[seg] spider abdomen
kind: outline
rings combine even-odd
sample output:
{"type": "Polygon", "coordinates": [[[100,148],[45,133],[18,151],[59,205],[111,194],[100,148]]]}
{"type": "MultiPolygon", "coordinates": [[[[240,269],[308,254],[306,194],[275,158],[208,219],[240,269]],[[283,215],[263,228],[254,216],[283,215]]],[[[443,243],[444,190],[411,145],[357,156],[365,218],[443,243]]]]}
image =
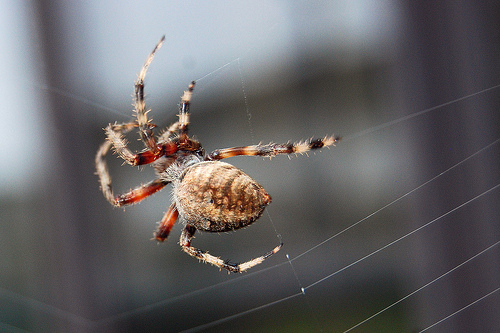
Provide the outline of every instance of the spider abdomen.
{"type": "Polygon", "coordinates": [[[187,223],[202,231],[219,232],[234,230],[248,225],[258,219],[267,205],[271,202],[271,198],[263,188],[249,176],[239,169],[229,164],[218,161],[206,161],[194,165],[188,168],[179,182],[174,187],[174,197],[180,215],[184,217],[187,223]]]}

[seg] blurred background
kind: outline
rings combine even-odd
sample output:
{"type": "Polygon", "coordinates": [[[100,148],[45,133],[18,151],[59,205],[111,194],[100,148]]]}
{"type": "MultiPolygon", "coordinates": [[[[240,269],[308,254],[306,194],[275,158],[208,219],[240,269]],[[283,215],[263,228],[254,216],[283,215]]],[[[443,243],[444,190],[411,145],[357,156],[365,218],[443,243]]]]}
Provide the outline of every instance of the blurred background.
{"type": "MultiPolygon", "coordinates": [[[[355,328],[353,332],[416,332],[432,326],[428,332],[495,332],[500,328],[500,204],[500,120],[500,42],[500,4],[496,1],[441,1],[436,5],[417,1],[254,1],[250,2],[122,1],[3,1],[0,23],[1,114],[0,209],[0,331],[15,332],[258,331],[343,332],[396,302],[398,303],[355,328]],[[198,81],[192,103],[191,132],[207,150],[267,142],[287,142],[334,134],[344,136],[337,147],[306,156],[272,158],[235,157],[228,160],[262,184],[274,199],[264,214],[252,227],[226,234],[197,234],[193,244],[223,258],[242,262],[267,252],[283,240],[283,250],[245,274],[228,274],[185,255],[177,243],[183,225],[177,224],[166,242],[157,245],[150,237],[170,202],[169,188],[132,207],[113,209],[100,192],[94,165],[94,155],[104,138],[103,128],[110,122],[131,120],[133,83],[149,52],[164,33],[167,39],[150,68],[146,81],[147,101],[154,123],[165,127],[175,121],[180,96],[192,79],[198,81]],[[461,264],[464,264],[426,287],[418,289],[461,264]]],[[[108,160],[116,194],[154,178],[153,168],[134,169],[111,155],[108,160]]],[[[140,149],[133,132],[128,138],[136,149],[140,149]]]]}

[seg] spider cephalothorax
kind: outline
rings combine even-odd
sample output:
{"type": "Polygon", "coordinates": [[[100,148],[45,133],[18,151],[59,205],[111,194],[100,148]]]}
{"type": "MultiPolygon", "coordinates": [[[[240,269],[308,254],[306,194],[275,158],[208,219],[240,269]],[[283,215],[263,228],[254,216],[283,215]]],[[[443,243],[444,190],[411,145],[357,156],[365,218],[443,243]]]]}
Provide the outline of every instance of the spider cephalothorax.
{"type": "Polygon", "coordinates": [[[191,246],[191,241],[196,230],[212,232],[221,232],[234,230],[247,226],[259,218],[267,205],[271,202],[271,198],[264,188],[238,168],[218,160],[239,155],[256,156],[274,156],[278,154],[304,153],[310,150],[333,145],[341,139],[337,137],[330,137],[292,144],[274,144],[218,149],[206,155],[199,142],[188,136],[189,114],[190,102],[195,83],[191,83],[180,100],[179,120],[158,136],[153,135],[155,126],[148,118],[144,100],[144,81],[147,70],[156,52],[165,40],[163,36],[146,61],[135,84],[135,120],[128,123],[108,125],[105,130],[107,139],[98,150],[96,157],[96,168],[103,194],[110,203],[118,207],[136,203],[158,191],[170,183],[173,185],[173,201],[154,235],[156,240],[165,241],[178,216],[185,225],[180,238],[180,245],[185,252],[196,258],[232,272],[242,272],[260,263],[281,249],[282,243],[266,254],[241,264],[232,264],[191,246]],[[133,166],[151,164],[155,169],[157,178],[149,183],[136,188],[127,193],[115,197],[111,187],[111,180],[105,158],[111,147],[127,163],[133,166]],[[137,128],[146,149],[138,153],[132,153],[128,148],[123,135],[135,128],[137,128]]]}

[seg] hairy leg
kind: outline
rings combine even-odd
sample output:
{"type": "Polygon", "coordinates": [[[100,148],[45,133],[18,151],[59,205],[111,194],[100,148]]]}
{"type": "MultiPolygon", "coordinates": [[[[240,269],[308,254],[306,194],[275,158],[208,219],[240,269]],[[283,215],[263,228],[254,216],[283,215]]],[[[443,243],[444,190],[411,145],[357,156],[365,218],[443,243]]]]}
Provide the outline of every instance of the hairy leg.
{"type": "MultiPolygon", "coordinates": [[[[130,123],[126,124],[111,124],[107,126],[105,130],[108,140],[108,142],[104,143],[101,147],[100,151],[105,148],[106,143],[110,143],[118,154],[127,163],[134,166],[148,164],[165,155],[170,155],[178,151],[178,147],[177,143],[173,141],[162,143],[156,151],[147,150],[143,152],[135,154],[130,151],[127,146],[127,142],[123,136],[124,133],[128,132],[131,128],[139,126],[135,123],[130,123]]],[[[98,155],[103,153],[98,152],[98,155]]],[[[110,147],[106,148],[109,150],[110,147]]]]}
{"type": "Polygon", "coordinates": [[[153,133],[154,125],[150,123],[150,121],[147,116],[148,110],[146,110],[144,95],[144,80],[148,69],[153,59],[156,52],[162,45],[165,39],[165,36],[163,36],[148,57],[141,70],[139,74],[138,78],[135,83],[135,101],[134,101],[136,116],[141,138],[148,149],[156,152],[158,149],[153,133]]]}
{"type": "Polygon", "coordinates": [[[334,146],[342,138],[332,136],[330,137],[326,137],[322,139],[316,139],[306,142],[301,142],[290,144],[279,144],[257,145],[241,147],[235,147],[215,150],[206,156],[206,160],[219,160],[235,156],[243,155],[248,156],[264,156],[271,157],[280,154],[301,154],[306,153],[311,150],[319,149],[325,147],[334,146]]]}
{"type": "Polygon", "coordinates": [[[192,81],[189,85],[187,90],[186,90],[181,98],[181,101],[179,113],[179,124],[180,134],[181,140],[186,139],[187,137],[189,121],[189,115],[190,103],[194,89],[195,81],[192,81]]]}
{"type": "Polygon", "coordinates": [[[111,179],[105,158],[111,147],[114,146],[118,153],[128,162],[127,157],[134,163],[141,164],[134,161],[141,161],[141,154],[133,155],[127,147],[122,135],[138,125],[134,123],[128,123],[126,124],[121,124],[109,125],[106,131],[110,131],[112,134],[108,135],[108,139],[99,148],[95,158],[96,170],[99,177],[100,187],[106,199],[113,205],[118,207],[133,204],[162,189],[168,182],[158,179],[137,188],[125,194],[115,196],[111,186],[111,179]]]}
{"type": "Polygon", "coordinates": [[[281,244],[276,247],[271,251],[262,256],[253,259],[243,263],[237,264],[231,264],[221,259],[212,255],[205,251],[192,247],[190,244],[196,230],[196,228],[188,224],[187,224],[184,229],[181,235],[180,240],[180,244],[185,252],[194,257],[206,263],[208,263],[220,268],[223,268],[229,271],[234,273],[243,272],[254,266],[255,266],[261,263],[267,258],[280,250],[283,244],[281,244]]]}

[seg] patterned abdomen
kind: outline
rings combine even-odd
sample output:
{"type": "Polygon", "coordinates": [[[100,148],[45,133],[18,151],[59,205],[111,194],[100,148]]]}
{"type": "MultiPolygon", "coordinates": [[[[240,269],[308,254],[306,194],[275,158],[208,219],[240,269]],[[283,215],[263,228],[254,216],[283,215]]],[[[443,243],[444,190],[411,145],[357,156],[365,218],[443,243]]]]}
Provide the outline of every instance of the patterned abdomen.
{"type": "Polygon", "coordinates": [[[271,202],[271,198],[261,186],[241,170],[229,164],[218,161],[209,161],[196,164],[188,168],[178,184],[174,188],[174,196],[179,214],[185,218],[187,223],[203,231],[219,232],[237,229],[248,225],[258,219],[267,205],[271,202]]]}

